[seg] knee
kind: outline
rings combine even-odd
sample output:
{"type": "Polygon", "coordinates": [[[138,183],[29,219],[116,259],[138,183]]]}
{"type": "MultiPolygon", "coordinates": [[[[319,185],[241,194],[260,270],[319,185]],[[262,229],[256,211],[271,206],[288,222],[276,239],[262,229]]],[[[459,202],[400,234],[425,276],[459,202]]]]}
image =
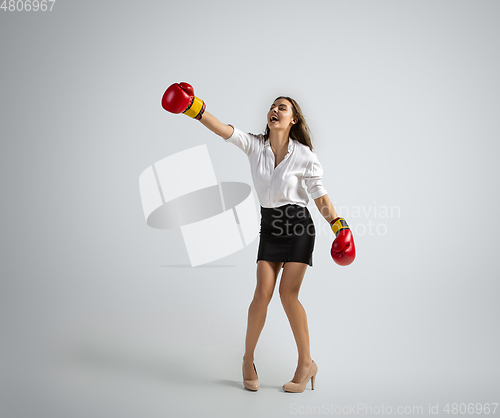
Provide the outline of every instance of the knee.
{"type": "Polygon", "coordinates": [[[296,292],[291,291],[287,290],[280,290],[280,299],[282,304],[286,309],[286,307],[291,305],[298,301],[298,293],[296,292]]]}
{"type": "Polygon", "coordinates": [[[272,292],[264,290],[258,289],[257,289],[254,294],[254,302],[260,305],[262,305],[266,306],[270,303],[272,296],[272,292]]]}

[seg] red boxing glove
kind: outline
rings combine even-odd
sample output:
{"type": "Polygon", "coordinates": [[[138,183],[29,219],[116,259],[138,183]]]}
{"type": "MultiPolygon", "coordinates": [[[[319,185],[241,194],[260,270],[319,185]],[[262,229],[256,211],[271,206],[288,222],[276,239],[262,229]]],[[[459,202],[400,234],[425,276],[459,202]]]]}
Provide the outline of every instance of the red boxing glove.
{"type": "Polygon", "coordinates": [[[162,107],[166,110],[172,113],[183,113],[195,119],[200,120],[205,109],[205,103],[194,95],[194,88],[189,84],[184,82],[172,84],[164,93],[162,99],[162,107]]]}
{"type": "Polygon", "coordinates": [[[331,256],[336,263],[342,266],[346,266],[352,263],[355,258],[355,248],[352,233],[344,218],[338,217],[331,222],[331,227],[336,236],[331,248],[331,256]]]}

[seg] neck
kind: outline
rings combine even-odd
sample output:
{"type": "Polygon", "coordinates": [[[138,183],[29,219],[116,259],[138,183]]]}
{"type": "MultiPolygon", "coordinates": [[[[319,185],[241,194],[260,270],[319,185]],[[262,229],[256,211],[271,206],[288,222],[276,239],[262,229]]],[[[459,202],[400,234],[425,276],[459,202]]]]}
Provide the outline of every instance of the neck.
{"type": "Polygon", "coordinates": [[[289,135],[290,130],[289,129],[285,131],[276,131],[274,130],[269,132],[269,139],[271,146],[274,150],[280,149],[284,147],[288,147],[288,143],[289,135]]]}

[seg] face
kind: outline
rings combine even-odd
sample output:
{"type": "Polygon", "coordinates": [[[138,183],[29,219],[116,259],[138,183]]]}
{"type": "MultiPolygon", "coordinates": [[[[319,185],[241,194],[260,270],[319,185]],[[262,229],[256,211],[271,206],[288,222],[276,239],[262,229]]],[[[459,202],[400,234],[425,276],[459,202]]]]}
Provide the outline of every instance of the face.
{"type": "Polygon", "coordinates": [[[291,128],[291,126],[297,122],[297,121],[293,114],[293,110],[292,105],[288,100],[284,99],[277,99],[271,106],[267,116],[268,124],[270,130],[275,129],[284,129],[291,128]]]}

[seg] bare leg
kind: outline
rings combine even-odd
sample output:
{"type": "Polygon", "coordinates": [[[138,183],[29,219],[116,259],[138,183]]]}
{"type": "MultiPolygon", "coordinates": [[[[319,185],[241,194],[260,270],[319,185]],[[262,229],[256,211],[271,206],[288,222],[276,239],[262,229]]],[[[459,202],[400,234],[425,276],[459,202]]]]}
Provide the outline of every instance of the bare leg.
{"type": "Polygon", "coordinates": [[[304,380],[312,364],[312,360],[310,352],[309,335],[306,312],[298,299],[301,284],[308,265],[304,263],[288,262],[284,266],[279,289],[281,301],[289,321],[297,345],[298,353],[298,365],[294,377],[292,381],[298,383],[304,380]]]}
{"type": "Polygon", "coordinates": [[[245,352],[243,360],[243,374],[246,379],[256,379],[257,375],[253,367],[254,353],[258,340],[265,323],[268,305],[272,297],[274,290],[277,278],[283,263],[279,262],[272,262],[259,260],[257,264],[257,283],[253,299],[248,310],[248,317],[246,338],[245,345],[245,352]]]}

